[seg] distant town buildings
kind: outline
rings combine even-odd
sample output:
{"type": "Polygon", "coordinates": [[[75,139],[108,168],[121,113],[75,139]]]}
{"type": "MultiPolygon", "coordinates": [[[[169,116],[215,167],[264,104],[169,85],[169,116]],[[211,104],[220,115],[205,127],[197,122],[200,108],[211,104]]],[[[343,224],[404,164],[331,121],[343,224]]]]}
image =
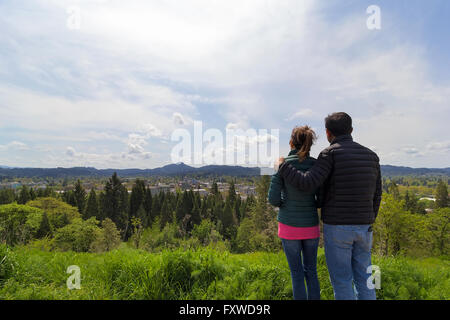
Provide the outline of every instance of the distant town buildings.
{"type": "Polygon", "coordinates": [[[432,197],[423,197],[418,200],[423,200],[436,201],[436,199],[432,197]]]}
{"type": "Polygon", "coordinates": [[[9,182],[7,183],[1,183],[0,186],[1,189],[5,189],[9,188],[14,189],[20,188],[22,185],[21,183],[17,182],[9,182]]]}
{"type": "Polygon", "coordinates": [[[150,186],[149,188],[151,192],[152,196],[155,195],[156,195],[162,192],[166,193],[172,191],[172,188],[174,192],[175,189],[173,188],[170,187],[172,186],[163,184],[159,184],[155,186],[150,186]]]}

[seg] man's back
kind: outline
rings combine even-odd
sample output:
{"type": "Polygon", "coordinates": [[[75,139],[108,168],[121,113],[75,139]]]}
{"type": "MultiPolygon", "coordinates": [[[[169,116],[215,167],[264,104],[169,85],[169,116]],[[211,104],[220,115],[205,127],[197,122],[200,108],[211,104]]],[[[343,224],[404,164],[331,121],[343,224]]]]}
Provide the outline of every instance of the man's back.
{"type": "Polygon", "coordinates": [[[280,174],[285,178],[286,182],[304,190],[314,190],[322,184],[323,190],[322,219],[324,223],[336,225],[357,225],[374,223],[381,199],[381,176],[378,156],[371,150],[353,141],[351,135],[341,135],[336,138],[319,156],[315,166],[299,178],[298,170],[286,164],[280,167],[280,174]]]}
{"type": "Polygon", "coordinates": [[[376,192],[377,181],[379,174],[379,160],[377,155],[369,149],[353,141],[350,135],[337,137],[328,149],[332,153],[333,163],[333,169],[328,179],[324,184],[324,203],[322,209],[322,218],[325,223],[330,224],[338,224],[342,225],[351,224],[372,224],[375,220],[374,200],[376,192]]]}

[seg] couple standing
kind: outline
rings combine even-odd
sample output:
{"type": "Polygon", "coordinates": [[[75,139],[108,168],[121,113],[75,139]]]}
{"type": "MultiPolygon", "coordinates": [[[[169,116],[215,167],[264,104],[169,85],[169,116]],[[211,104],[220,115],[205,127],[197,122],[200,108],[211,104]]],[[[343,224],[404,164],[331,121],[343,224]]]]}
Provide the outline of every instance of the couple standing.
{"type": "Polygon", "coordinates": [[[320,234],[317,208],[321,208],[321,217],[323,224],[324,245],[326,261],[336,300],[376,300],[375,290],[370,288],[367,283],[371,273],[366,272],[371,264],[372,227],[379,209],[382,191],[379,158],[373,151],[353,141],[352,136],[352,119],[348,114],[342,112],[329,115],[325,120],[326,133],[330,146],[321,152],[317,160],[309,156],[310,149],[316,138],[314,131],[307,126],[293,128],[290,143],[291,151],[286,159],[280,158],[280,166],[277,173],[272,176],[269,192],[269,202],[273,205],[279,207],[278,220],[279,226],[278,230],[291,272],[294,299],[320,299],[320,287],[317,275],[317,256],[320,234]]]}

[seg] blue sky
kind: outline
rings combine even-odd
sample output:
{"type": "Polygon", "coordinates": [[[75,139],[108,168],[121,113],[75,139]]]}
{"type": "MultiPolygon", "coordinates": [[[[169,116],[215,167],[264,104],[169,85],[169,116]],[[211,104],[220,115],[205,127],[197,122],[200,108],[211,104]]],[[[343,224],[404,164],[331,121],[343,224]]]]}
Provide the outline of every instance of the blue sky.
{"type": "Polygon", "coordinates": [[[192,129],[193,121],[202,121],[204,128],[215,128],[225,131],[226,127],[280,130],[280,154],[287,154],[290,131],[296,125],[310,124],[317,132],[320,138],[311,153],[315,156],[326,146],[323,118],[331,112],[346,111],[354,118],[354,139],[378,152],[382,163],[418,167],[448,167],[450,163],[450,140],[447,127],[450,119],[450,41],[448,35],[450,28],[450,2],[445,0],[347,1],[274,0],[232,1],[193,0],[189,1],[47,0],[0,0],[0,166],[52,167],[93,166],[99,168],[151,168],[171,163],[170,153],[175,143],[169,138],[176,128],[192,129]],[[381,30],[368,30],[366,7],[377,4],[381,10],[381,30]],[[68,8],[77,5],[81,14],[80,30],[67,28],[68,8]]]}

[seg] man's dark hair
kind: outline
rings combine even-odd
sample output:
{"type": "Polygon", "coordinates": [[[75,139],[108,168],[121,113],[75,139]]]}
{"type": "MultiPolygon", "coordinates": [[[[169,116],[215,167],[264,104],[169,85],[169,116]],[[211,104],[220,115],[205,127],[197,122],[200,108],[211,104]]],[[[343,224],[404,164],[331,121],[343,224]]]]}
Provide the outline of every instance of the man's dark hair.
{"type": "Polygon", "coordinates": [[[351,134],[352,130],[352,119],[347,113],[343,112],[338,112],[332,114],[325,118],[325,126],[333,135],[337,137],[337,136],[351,134]]]}

